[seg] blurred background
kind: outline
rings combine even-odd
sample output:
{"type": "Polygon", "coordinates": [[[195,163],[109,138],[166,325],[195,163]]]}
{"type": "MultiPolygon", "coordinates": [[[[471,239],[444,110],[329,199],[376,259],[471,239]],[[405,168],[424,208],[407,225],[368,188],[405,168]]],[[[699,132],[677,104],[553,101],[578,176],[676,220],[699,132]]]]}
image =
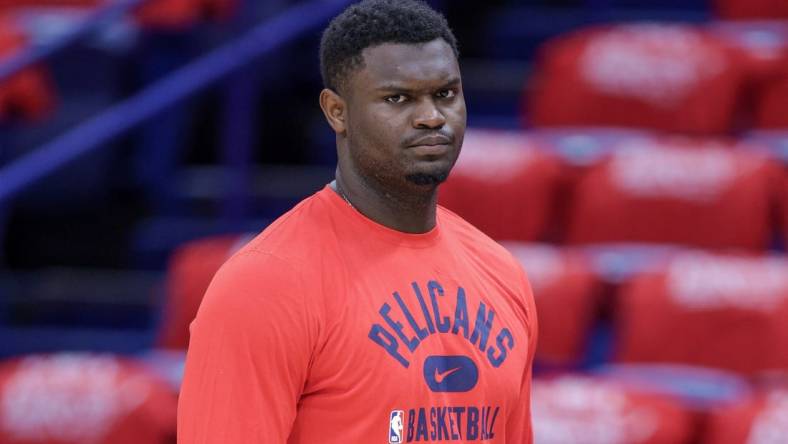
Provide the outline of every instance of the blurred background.
{"type": "MultiPolygon", "coordinates": [[[[501,242],[522,261],[532,282],[541,321],[533,394],[534,429],[537,444],[788,443],[788,259],[788,3],[784,0],[449,0],[429,2],[446,15],[459,40],[469,128],[459,163],[440,195],[441,202],[501,242]]],[[[0,443],[174,443],[175,405],[191,319],[213,274],[228,256],[287,209],[331,181],[336,160],[333,136],[316,103],[321,86],[317,52],[321,29],[350,2],[335,0],[0,0],[0,443]]]]}

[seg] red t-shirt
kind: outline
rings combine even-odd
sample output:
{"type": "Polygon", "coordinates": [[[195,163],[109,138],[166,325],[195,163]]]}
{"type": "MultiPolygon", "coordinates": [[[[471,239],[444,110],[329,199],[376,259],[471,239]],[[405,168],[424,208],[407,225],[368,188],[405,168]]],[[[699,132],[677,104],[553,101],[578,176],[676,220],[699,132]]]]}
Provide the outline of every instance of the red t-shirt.
{"type": "Polygon", "coordinates": [[[537,328],[533,297],[524,271],[507,251],[453,213],[438,207],[436,228],[424,234],[407,234],[384,227],[362,216],[327,186],[280,218],[233,257],[217,273],[191,327],[191,340],[179,405],[178,443],[381,443],[454,441],[521,444],[531,442],[530,383],[537,328]]]}

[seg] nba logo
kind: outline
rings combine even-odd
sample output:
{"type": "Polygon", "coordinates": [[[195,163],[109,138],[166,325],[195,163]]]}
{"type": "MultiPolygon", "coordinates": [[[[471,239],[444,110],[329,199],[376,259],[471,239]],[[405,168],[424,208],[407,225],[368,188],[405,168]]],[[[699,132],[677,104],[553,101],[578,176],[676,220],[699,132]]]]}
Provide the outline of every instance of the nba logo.
{"type": "Polygon", "coordinates": [[[400,410],[395,410],[390,413],[389,434],[389,444],[398,444],[403,442],[404,413],[404,411],[400,410]]]}

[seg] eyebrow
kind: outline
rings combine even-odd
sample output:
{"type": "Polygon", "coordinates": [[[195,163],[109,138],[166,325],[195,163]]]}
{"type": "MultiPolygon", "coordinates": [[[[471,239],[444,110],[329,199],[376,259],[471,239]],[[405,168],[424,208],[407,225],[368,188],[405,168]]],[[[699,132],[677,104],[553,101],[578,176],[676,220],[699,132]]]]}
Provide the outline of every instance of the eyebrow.
{"type": "MultiPolygon", "coordinates": [[[[407,87],[403,84],[393,83],[387,83],[374,89],[381,91],[393,91],[412,92],[416,90],[407,87]]],[[[436,89],[440,89],[457,86],[461,83],[460,77],[452,77],[439,87],[436,89]]]]}

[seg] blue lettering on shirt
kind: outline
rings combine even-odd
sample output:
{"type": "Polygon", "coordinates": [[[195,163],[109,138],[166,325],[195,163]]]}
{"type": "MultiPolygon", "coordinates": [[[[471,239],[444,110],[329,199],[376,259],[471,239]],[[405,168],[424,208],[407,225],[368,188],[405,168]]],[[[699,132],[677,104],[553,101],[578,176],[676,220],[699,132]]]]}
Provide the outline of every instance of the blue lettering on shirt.
{"type": "MultiPolygon", "coordinates": [[[[466,409],[465,407],[460,406],[454,408],[454,413],[455,411],[457,420],[456,418],[457,433],[458,439],[462,439],[463,438],[462,431],[462,426],[463,422],[462,417],[466,409]]],[[[454,437],[454,433],[452,436],[454,437]]]]}
{"type": "Polygon", "coordinates": [[[416,333],[419,339],[422,340],[428,336],[429,332],[425,329],[420,327],[416,322],[413,316],[406,306],[398,292],[394,292],[393,296],[397,302],[410,325],[416,333]]]}
{"type": "Polygon", "coordinates": [[[489,361],[494,368],[498,368],[506,358],[507,354],[507,348],[511,350],[514,345],[514,341],[513,337],[508,329],[504,328],[499,333],[496,339],[496,343],[498,351],[498,356],[495,356],[495,349],[493,348],[488,349],[487,356],[489,361]]]}
{"type": "Polygon", "coordinates": [[[432,334],[436,332],[432,317],[428,309],[421,291],[417,282],[412,282],[411,285],[418,301],[428,327],[430,334],[432,334]]]}
{"type": "Polygon", "coordinates": [[[469,440],[477,440],[479,436],[479,412],[478,408],[474,407],[468,407],[468,417],[466,439],[469,440]]]}
{"type": "Polygon", "coordinates": [[[448,292],[437,280],[429,280],[425,286],[430,299],[430,305],[426,302],[424,292],[418,282],[411,282],[411,289],[419,307],[414,307],[413,299],[404,298],[400,292],[396,291],[391,292],[394,303],[384,302],[378,312],[384,322],[373,324],[368,335],[370,339],[381,347],[404,367],[409,368],[409,360],[400,349],[400,343],[412,354],[425,339],[434,334],[451,333],[468,341],[486,355],[493,368],[498,368],[502,366],[517,342],[509,329],[495,324],[495,311],[480,300],[473,318],[469,314],[466,291],[462,286],[458,286],[454,298],[454,308],[453,317],[441,314],[439,300],[451,297],[452,292],[448,292]],[[417,318],[419,311],[423,317],[426,327],[417,318]],[[491,335],[494,339],[494,344],[488,348],[491,335]],[[470,319],[476,320],[470,332],[470,319]]]}
{"type": "Polygon", "coordinates": [[[437,297],[438,296],[443,297],[444,291],[441,285],[437,282],[433,280],[428,282],[428,289],[430,296],[434,313],[436,326],[440,333],[444,333],[448,332],[451,325],[448,316],[441,318],[437,297]]]}
{"type": "Polygon", "coordinates": [[[484,352],[486,349],[488,339],[493,322],[494,316],[494,311],[490,308],[489,316],[485,316],[486,310],[486,305],[481,301],[477,312],[477,316],[473,332],[470,338],[470,342],[475,345],[478,339],[479,341],[478,347],[480,351],[484,352]]]}
{"type": "Polygon", "coordinates": [[[453,334],[458,334],[460,328],[462,328],[464,338],[468,339],[469,331],[469,325],[465,291],[462,287],[459,287],[457,295],[457,299],[455,311],[455,318],[454,325],[452,329],[453,334]]]}
{"type": "Polygon", "coordinates": [[[500,410],[500,406],[434,406],[407,409],[407,429],[404,434],[405,442],[486,441],[494,439],[496,435],[496,420],[500,410]]]}
{"type": "Polygon", "coordinates": [[[431,425],[430,438],[434,442],[437,438],[437,432],[436,417],[437,415],[434,407],[430,409],[430,427],[431,425]]]}
{"type": "Polygon", "coordinates": [[[410,409],[408,412],[406,439],[407,442],[411,442],[414,437],[414,423],[416,415],[414,409],[410,409]]]}
{"type": "Polygon", "coordinates": [[[384,328],[378,324],[374,324],[372,327],[368,336],[372,341],[380,345],[390,355],[406,368],[409,368],[409,361],[406,359],[397,351],[398,347],[398,343],[394,337],[384,328]]]}
{"type": "Polygon", "coordinates": [[[384,303],[379,312],[383,318],[407,347],[412,352],[415,350],[419,343],[419,339],[415,337],[407,338],[403,330],[403,323],[393,320],[389,315],[391,308],[388,303],[384,303]]]}
{"type": "Polygon", "coordinates": [[[428,433],[426,417],[425,408],[419,408],[418,419],[418,424],[416,434],[416,442],[421,440],[428,441],[428,433]]]}
{"type": "Polygon", "coordinates": [[[447,416],[447,407],[437,407],[438,431],[438,439],[440,440],[449,438],[449,435],[446,418],[447,416]]]}

